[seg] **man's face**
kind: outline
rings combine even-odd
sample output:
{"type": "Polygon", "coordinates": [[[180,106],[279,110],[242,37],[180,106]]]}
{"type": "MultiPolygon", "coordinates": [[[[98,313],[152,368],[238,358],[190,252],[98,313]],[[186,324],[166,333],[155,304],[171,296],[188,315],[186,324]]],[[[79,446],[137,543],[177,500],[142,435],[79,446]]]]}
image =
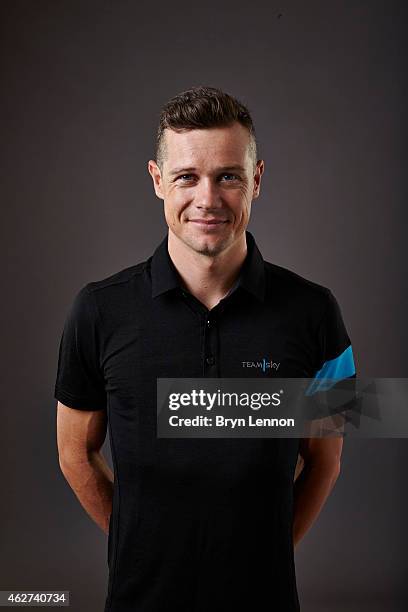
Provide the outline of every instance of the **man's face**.
{"type": "Polygon", "coordinates": [[[235,122],[232,126],[206,129],[196,129],[180,133],[167,129],[164,134],[166,154],[161,173],[157,165],[153,160],[149,161],[149,171],[153,179],[156,195],[164,201],[165,218],[170,230],[186,245],[196,252],[210,256],[215,256],[229,247],[244,233],[249,221],[252,200],[259,195],[260,181],[263,170],[263,160],[258,161],[255,170],[249,146],[250,139],[249,130],[235,122]]]}

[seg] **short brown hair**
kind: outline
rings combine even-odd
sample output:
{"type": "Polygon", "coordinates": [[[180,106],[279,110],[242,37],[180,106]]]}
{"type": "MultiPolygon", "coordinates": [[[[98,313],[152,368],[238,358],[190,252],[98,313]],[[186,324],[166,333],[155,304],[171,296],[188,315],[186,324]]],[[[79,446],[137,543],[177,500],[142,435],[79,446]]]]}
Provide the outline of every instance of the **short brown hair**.
{"type": "Polygon", "coordinates": [[[182,92],[173,97],[166,103],[161,112],[156,140],[156,161],[161,170],[166,155],[164,133],[166,128],[179,132],[187,131],[193,129],[202,129],[214,127],[226,127],[237,121],[249,130],[250,138],[250,146],[255,168],[257,160],[257,149],[254,124],[248,109],[237,99],[219,89],[206,86],[197,86],[182,92]]]}

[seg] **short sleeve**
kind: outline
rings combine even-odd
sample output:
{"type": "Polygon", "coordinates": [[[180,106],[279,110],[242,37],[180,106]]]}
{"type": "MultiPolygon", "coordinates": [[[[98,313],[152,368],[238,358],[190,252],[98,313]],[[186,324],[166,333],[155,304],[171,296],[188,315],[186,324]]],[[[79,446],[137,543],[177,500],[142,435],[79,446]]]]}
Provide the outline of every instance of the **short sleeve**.
{"type": "Polygon", "coordinates": [[[83,410],[95,410],[106,409],[106,394],[103,373],[100,365],[101,331],[94,297],[87,284],[78,292],[73,301],[66,318],[60,342],[58,360],[57,373],[54,392],[54,397],[62,403],[70,407],[83,410]]]}
{"type": "Polygon", "coordinates": [[[318,330],[317,341],[319,358],[317,371],[308,387],[306,395],[317,397],[317,404],[313,404],[314,415],[309,424],[310,428],[308,433],[309,437],[318,437],[336,434],[343,435],[345,424],[349,422],[356,423],[356,394],[355,390],[356,372],[352,347],[339,305],[331,291],[327,290],[327,306],[318,330]]]}
{"type": "Polygon", "coordinates": [[[349,335],[346,329],[338,302],[332,292],[328,289],[326,309],[319,327],[317,337],[318,366],[307,394],[322,390],[335,381],[339,381],[348,378],[356,378],[356,372],[353,351],[349,335]]]}
{"type": "Polygon", "coordinates": [[[315,376],[337,379],[342,379],[354,376],[356,372],[352,347],[349,335],[346,329],[342,314],[338,302],[330,290],[328,293],[328,302],[323,319],[319,328],[318,337],[320,360],[319,368],[315,376]]]}

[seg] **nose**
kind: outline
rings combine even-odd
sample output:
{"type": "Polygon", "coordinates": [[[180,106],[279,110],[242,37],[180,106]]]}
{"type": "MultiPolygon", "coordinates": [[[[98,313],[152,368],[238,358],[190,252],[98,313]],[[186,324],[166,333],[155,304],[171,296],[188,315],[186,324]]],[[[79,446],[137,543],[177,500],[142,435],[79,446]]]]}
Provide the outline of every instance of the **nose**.
{"type": "Polygon", "coordinates": [[[216,183],[210,178],[206,177],[206,178],[201,179],[195,190],[194,199],[194,203],[197,208],[205,210],[218,209],[222,207],[222,201],[217,183],[216,183]]]}

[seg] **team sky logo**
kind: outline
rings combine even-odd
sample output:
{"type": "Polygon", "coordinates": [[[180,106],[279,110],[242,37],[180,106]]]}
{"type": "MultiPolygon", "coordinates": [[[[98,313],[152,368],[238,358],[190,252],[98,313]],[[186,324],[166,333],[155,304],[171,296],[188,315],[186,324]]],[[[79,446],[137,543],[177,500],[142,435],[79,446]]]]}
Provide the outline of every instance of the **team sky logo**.
{"type": "Polygon", "coordinates": [[[242,361],[242,368],[253,368],[260,369],[264,372],[267,372],[269,370],[273,370],[278,371],[281,362],[275,362],[269,359],[263,358],[262,360],[256,361],[242,361]]]}

